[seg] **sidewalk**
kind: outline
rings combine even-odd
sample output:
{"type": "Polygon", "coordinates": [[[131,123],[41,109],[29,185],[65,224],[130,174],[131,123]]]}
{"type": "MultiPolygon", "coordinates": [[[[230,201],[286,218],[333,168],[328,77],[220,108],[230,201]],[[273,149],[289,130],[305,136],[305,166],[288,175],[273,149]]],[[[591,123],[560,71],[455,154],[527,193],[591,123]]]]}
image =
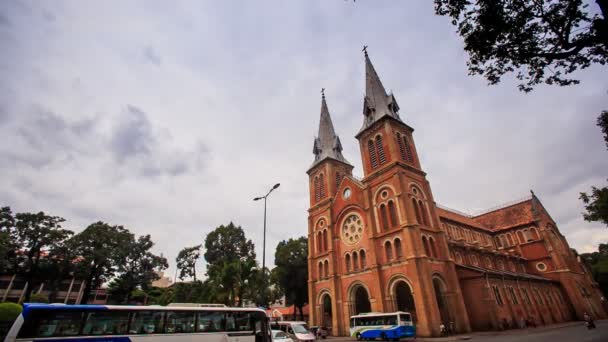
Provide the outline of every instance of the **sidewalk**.
{"type": "Polygon", "coordinates": [[[519,335],[523,335],[531,333],[564,328],[574,326],[581,325],[584,323],[581,321],[572,321],[568,322],[549,325],[541,326],[534,328],[517,329],[513,329],[501,331],[492,331],[472,332],[467,334],[463,334],[455,335],[444,337],[418,337],[417,340],[420,341],[452,341],[469,340],[477,338],[475,337],[490,336],[519,335]]]}

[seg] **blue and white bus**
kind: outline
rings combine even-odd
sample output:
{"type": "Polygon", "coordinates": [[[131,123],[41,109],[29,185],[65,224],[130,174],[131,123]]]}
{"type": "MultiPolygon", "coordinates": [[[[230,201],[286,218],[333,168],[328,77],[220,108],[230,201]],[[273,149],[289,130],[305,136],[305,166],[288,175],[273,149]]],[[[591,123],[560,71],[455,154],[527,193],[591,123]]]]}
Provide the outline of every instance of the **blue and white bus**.
{"type": "Polygon", "coordinates": [[[51,304],[25,304],[22,313],[14,323],[5,340],[9,342],[18,341],[63,341],[67,342],[84,341],[117,341],[121,342],[136,341],[148,342],[165,341],[176,341],[245,342],[271,342],[271,334],[268,318],[264,310],[251,308],[151,306],[75,305],[51,304]]]}
{"type": "Polygon", "coordinates": [[[401,338],[412,337],[416,337],[416,330],[410,313],[404,312],[394,312],[392,313],[369,313],[351,316],[350,321],[350,336],[358,339],[356,340],[371,340],[379,338],[385,340],[398,340],[401,338]]]}

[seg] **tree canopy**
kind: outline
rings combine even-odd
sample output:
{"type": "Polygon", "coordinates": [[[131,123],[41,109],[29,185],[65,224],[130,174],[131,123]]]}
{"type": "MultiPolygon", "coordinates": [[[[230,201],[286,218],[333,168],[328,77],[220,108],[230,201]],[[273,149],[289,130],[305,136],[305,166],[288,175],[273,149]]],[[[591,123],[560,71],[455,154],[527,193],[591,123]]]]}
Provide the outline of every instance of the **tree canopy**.
{"type": "Polygon", "coordinates": [[[590,269],[595,281],[597,281],[601,289],[605,296],[608,296],[608,243],[603,243],[598,246],[598,251],[591,253],[585,253],[580,255],[590,269]]]}
{"type": "Polygon", "coordinates": [[[470,75],[482,75],[492,84],[498,83],[505,74],[515,73],[520,82],[519,89],[527,92],[540,83],[562,85],[578,84],[579,80],[572,78],[571,74],[580,69],[586,68],[593,64],[605,65],[608,60],[608,0],[596,0],[600,13],[594,13],[597,7],[590,6],[582,0],[435,0],[435,11],[438,15],[450,17],[452,23],[464,40],[464,48],[469,56],[468,66],[470,75]]]}
{"type": "Polygon", "coordinates": [[[75,264],[77,274],[86,281],[86,287],[83,293],[82,303],[87,303],[91,289],[98,286],[114,277],[120,266],[124,261],[124,256],[128,253],[129,243],[132,238],[132,234],[122,226],[112,225],[102,222],[97,222],[90,225],[84,230],[72,238],[68,243],[78,258],[75,264]]]}
{"type": "Polygon", "coordinates": [[[201,244],[191,247],[186,247],[181,250],[176,258],[176,266],[179,271],[179,279],[182,280],[187,277],[193,277],[194,281],[196,281],[196,263],[200,256],[200,250],[202,246],[201,244]]]}
{"type": "Polygon", "coordinates": [[[305,236],[297,239],[291,239],[279,242],[275,254],[276,277],[278,282],[285,294],[286,298],[288,304],[294,304],[300,311],[301,318],[303,318],[302,308],[308,301],[308,241],[305,236]]]}

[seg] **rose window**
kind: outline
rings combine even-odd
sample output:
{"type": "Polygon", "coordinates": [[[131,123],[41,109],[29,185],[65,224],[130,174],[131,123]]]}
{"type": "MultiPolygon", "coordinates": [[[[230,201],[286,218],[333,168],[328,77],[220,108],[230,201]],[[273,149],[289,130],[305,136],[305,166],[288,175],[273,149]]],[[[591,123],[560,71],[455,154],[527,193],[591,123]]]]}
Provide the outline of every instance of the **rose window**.
{"type": "Polygon", "coordinates": [[[352,214],[347,217],[344,222],[342,226],[342,238],[345,243],[349,244],[353,244],[359,242],[363,234],[363,230],[364,228],[363,223],[361,217],[355,214],[352,214]]]}

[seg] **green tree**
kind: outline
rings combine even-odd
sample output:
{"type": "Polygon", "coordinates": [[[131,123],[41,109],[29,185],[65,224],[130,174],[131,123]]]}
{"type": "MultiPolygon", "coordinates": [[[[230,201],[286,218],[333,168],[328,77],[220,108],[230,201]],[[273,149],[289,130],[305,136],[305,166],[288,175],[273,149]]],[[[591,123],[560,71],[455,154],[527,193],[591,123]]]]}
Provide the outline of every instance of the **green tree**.
{"type": "MultiPolygon", "coordinates": [[[[580,193],[580,198],[584,203],[586,212],[582,215],[586,221],[595,222],[600,221],[608,226],[608,185],[601,188],[592,186],[590,195],[585,192],[580,193]]],[[[597,124],[601,129],[608,149],[608,111],[603,111],[597,121],[597,124]]]]}
{"type": "Polygon", "coordinates": [[[43,212],[37,213],[19,213],[15,215],[15,225],[14,229],[15,243],[16,247],[19,252],[18,257],[19,273],[22,273],[28,285],[24,295],[25,302],[29,302],[33,288],[45,280],[40,275],[40,265],[48,260],[48,254],[73,234],[71,231],[62,228],[60,224],[66,220],[60,217],[47,215],[43,212]]]}
{"type": "Polygon", "coordinates": [[[15,219],[10,208],[11,207],[0,207],[0,273],[8,273],[12,268],[14,272],[15,253],[16,249],[14,241],[14,231],[15,219]]]}
{"type": "Polygon", "coordinates": [[[68,243],[74,254],[78,256],[76,263],[76,271],[79,277],[85,280],[85,288],[83,293],[82,302],[84,304],[88,303],[90,291],[99,286],[113,277],[123,263],[126,255],[128,253],[133,236],[128,230],[121,226],[112,226],[103,222],[97,222],[90,225],[83,231],[72,238],[68,243]]]}
{"type": "Polygon", "coordinates": [[[246,239],[243,229],[239,226],[235,226],[231,221],[227,226],[221,225],[207,235],[205,242],[205,247],[206,251],[204,257],[209,265],[220,265],[226,262],[230,262],[238,260],[244,261],[248,259],[255,259],[254,243],[250,240],[246,239]]]}
{"type": "Polygon", "coordinates": [[[519,89],[527,92],[540,83],[563,85],[578,84],[578,80],[570,78],[570,74],[593,64],[605,65],[608,61],[608,0],[595,0],[601,14],[594,14],[594,9],[582,0],[435,0],[435,11],[438,15],[450,17],[458,32],[464,39],[464,48],[469,56],[468,66],[470,75],[482,75],[492,84],[499,83],[503,75],[515,73],[520,82],[519,89]]]}
{"type": "Polygon", "coordinates": [[[205,247],[206,251],[204,257],[208,264],[207,269],[208,280],[206,283],[217,292],[213,297],[216,301],[220,301],[227,305],[242,305],[246,292],[246,288],[253,270],[256,266],[255,259],[254,245],[252,241],[247,239],[242,228],[230,222],[227,226],[221,225],[207,235],[205,242],[205,247]]]}
{"type": "Polygon", "coordinates": [[[186,247],[179,252],[176,258],[176,262],[179,273],[179,279],[182,280],[187,277],[193,277],[194,281],[196,281],[196,263],[200,256],[200,250],[203,245],[199,245],[191,247],[186,247]]]}
{"type": "Polygon", "coordinates": [[[598,251],[591,253],[585,253],[580,255],[584,262],[589,267],[594,278],[598,283],[601,289],[605,296],[608,295],[608,243],[603,243],[598,246],[598,251]]]}
{"type": "Polygon", "coordinates": [[[112,282],[113,286],[110,289],[109,294],[114,300],[119,301],[122,297],[122,302],[127,303],[130,301],[132,293],[137,289],[143,290],[144,292],[149,290],[153,281],[159,279],[157,272],[166,269],[168,265],[166,258],[152,254],[151,249],[154,245],[149,234],[144,236],[140,236],[137,240],[133,239],[127,244],[126,253],[121,257],[122,262],[118,267],[119,274],[112,282]]]}
{"type": "Polygon", "coordinates": [[[302,309],[308,300],[308,265],[307,261],[308,253],[308,242],[305,236],[297,239],[290,239],[286,241],[281,241],[276,248],[275,256],[276,276],[281,288],[284,290],[286,298],[288,304],[294,304],[300,312],[300,318],[303,319],[303,313],[302,309]]]}

